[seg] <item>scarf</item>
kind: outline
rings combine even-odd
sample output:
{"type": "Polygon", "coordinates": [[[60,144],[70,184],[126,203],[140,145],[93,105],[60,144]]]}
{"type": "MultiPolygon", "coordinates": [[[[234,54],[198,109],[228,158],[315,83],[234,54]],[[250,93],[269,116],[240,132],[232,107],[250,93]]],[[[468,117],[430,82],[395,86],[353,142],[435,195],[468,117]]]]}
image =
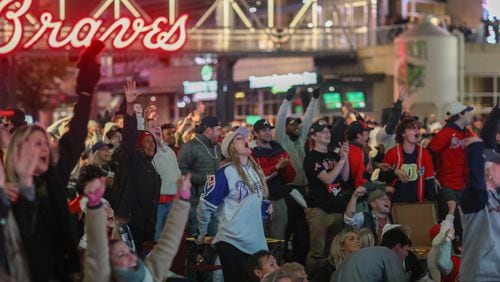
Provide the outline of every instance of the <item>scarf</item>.
{"type": "Polygon", "coordinates": [[[114,273],[118,279],[118,281],[129,282],[142,282],[145,280],[146,274],[146,270],[147,272],[144,262],[140,259],[138,257],[137,262],[137,270],[133,271],[131,271],[115,268],[113,270],[114,273]]]}

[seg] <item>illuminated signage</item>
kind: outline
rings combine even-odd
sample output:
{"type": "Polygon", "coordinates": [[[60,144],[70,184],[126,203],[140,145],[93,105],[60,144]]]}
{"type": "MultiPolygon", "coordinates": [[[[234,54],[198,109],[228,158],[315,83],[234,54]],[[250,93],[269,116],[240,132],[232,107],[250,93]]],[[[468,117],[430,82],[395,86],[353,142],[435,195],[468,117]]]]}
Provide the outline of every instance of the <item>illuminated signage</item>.
{"type": "Polygon", "coordinates": [[[184,94],[193,94],[203,92],[217,92],[217,81],[213,80],[209,81],[193,81],[195,82],[185,81],[183,82],[184,94]]]}
{"type": "Polygon", "coordinates": [[[304,85],[317,84],[317,74],[315,73],[303,72],[305,73],[299,74],[276,75],[259,77],[251,76],[249,78],[249,85],[251,89],[260,88],[272,88],[274,92],[284,92],[293,86],[298,85],[304,85]]]}
{"type": "MultiPolygon", "coordinates": [[[[58,20],[49,12],[43,12],[36,20],[29,12],[32,5],[32,0],[0,0],[0,22],[2,22],[0,44],[0,55],[4,55],[19,49],[29,49],[44,40],[49,48],[78,48],[89,46],[92,40],[110,41],[113,48],[118,49],[125,49],[139,41],[145,49],[169,52],[178,50],[183,47],[187,39],[186,23],[189,16],[183,15],[171,23],[166,17],[159,17],[148,22],[143,18],[133,13],[134,18],[123,17],[115,18],[110,24],[95,16],[81,19],[71,26],[65,25],[64,16],[66,12],[60,11],[58,20]]],[[[128,0],[114,0],[119,2],[124,1],[129,4],[129,11],[134,8],[128,0]]]]}
{"type": "Polygon", "coordinates": [[[365,94],[366,93],[357,91],[355,92],[348,92],[346,93],[346,97],[347,101],[351,103],[353,107],[353,108],[357,109],[364,108],[366,107],[366,103],[365,94]]]}
{"type": "Polygon", "coordinates": [[[322,95],[323,99],[326,109],[331,109],[336,110],[341,108],[342,106],[342,98],[340,93],[336,92],[327,92],[329,93],[325,93],[322,95]]]}
{"type": "Polygon", "coordinates": [[[193,102],[204,101],[214,101],[216,100],[218,95],[217,94],[216,92],[201,92],[193,95],[193,102]]]}
{"type": "Polygon", "coordinates": [[[203,81],[208,81],[212,80],[213,76],[213,67],[209,65],[205,65],[201,68],[200,75],[203,81]]]}

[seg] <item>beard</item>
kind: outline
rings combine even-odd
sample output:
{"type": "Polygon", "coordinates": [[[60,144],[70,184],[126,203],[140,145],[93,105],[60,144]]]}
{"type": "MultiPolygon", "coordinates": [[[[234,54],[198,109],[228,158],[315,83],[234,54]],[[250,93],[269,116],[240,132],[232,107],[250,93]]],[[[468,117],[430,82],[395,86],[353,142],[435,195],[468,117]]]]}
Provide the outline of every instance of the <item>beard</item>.
{"type": "Polygon", "coordinates": [[[293,134],[287,133],[288,137],[293,141],[297,141],[299,139],[300,135],[298,134],[293,134]]]}

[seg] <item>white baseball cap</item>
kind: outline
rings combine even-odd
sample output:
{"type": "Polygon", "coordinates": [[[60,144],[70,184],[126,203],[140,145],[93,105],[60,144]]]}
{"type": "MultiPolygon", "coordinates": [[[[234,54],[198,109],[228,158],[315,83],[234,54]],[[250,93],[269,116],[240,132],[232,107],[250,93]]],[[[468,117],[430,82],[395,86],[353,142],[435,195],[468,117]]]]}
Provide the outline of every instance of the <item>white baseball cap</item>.
{"type": "Polygon", "coordinates": [[[396,228],[400,228],[403,232],[407,234],[407,236],[410,236],[411,230],[408,226],[399,224],[385,224],[382,230],[381,236],[382,238],[384,234],[389,231],[396,228]]]}
{"type": "Polygon", "coordinates": [[[452,116],[456,115],[464,111],[472,111],[473,109],[473,107],[463,105],[462,103],[458,102],[453,102],[448,106],[448,110],[447,115],[452,116]]]}
{"type": "Polygon", "coordinates": [[[228,153],[228,149],[229,145],[233,140],[237,134],[241,135],[246,138],[248,138],[249,132],[249,130],[245,127],[239,127],[233,132],[228,133],[223,140],[221,146],[221,151],[223,156],[227,158],[229,157],[228,153]]]}

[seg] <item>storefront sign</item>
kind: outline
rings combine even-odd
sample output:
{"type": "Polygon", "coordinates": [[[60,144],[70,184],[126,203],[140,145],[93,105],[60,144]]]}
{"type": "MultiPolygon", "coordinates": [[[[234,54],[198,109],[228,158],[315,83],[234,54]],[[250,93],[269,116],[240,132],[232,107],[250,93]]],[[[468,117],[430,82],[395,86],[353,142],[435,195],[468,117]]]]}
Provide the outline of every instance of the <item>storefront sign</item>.
{"type": "Polygon", "coordinates": [[[249,78],[249,85],[251,89],[260,88],[272,88],[278,91],[282,90],[285,91],[289,88],[296,85],[306,85],[317,84],[317,74],[315,73],[303,72],[305,73],[299,74],[276,75],[259,77],[251,76],[249,78]]]}
{"type": "Polygon", "coordinates": [[[203,92],[217,92],[217,82],[216,80],[212,80],[210,81],[193,81],[195,82],[185,81],[183,82],[184,94],[193,94],[203,92]]]}
{"type": "Polygon", "coordinates": [[[192,100],[193,102],[204,101],[214,101],[216,100],[218,95],[217,94],[216,92],[201,92],[193,95],[193,99],[192,100]]]}
{"type": "Polygon", "coordinates": [[[78,21],[73,26],[66,26],[64,20],[54,18],[54,15],[49,12],[42,13],[35,24],[27,24],[29,15],[33,21],[30,11],[32,4],[32,0],[0,0],[0,23],[1,21],[0,55],[4,55],[19,49],[28,49],[45,39],[47,47],[56,49],[63,48],[80,48],[89,45],[94,38],[103,41],[110,41],[113,48],[118,49],[125,49],[137,42],[141,43],[144,49],[168,52],[176,51],[183,47],[187,39],[186,23],[189,16],[183,15],[170,24],[166,17],[159,17],[149,22],[140,17],[131,18],[121,17],[109,23],[102,19],[90,17],[86,17],[78,21]]]}

